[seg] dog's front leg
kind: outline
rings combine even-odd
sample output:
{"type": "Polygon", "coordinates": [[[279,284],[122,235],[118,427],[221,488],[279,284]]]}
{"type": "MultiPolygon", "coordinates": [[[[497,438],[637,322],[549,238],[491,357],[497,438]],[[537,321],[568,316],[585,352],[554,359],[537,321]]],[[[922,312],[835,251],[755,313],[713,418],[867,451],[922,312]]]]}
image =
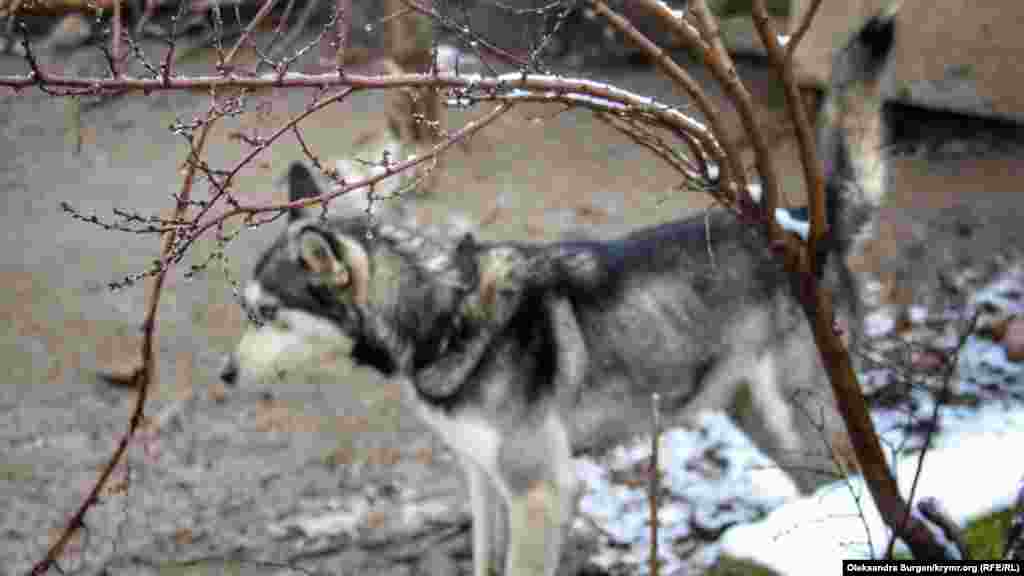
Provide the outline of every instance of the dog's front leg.
{"type": "Polygon", "coordinates": [[[498,512],[489,479],[484,469],[468,458],[462,457],[462,464],[466,474],[471,502],[472,524],[472,542],[473,576],[492,576],[492,567],[497,567],[494,561],[494,549],[492,542],[495,535],[494,525],[496,516],[498,512]]]}
{"type": "Polygon", "coordinates": [[[508,501],[510,526],[509,543],[507,551],[505,576],[550,576],[554,571],[547,571],[547,561],[552,552],[550,546],[555,543],[554,548],[558,549],[557,543],[560,537],[556,537],[554,543],[547,539],[555,535],[551,530],[556,522],[557,493],[550,481],[542,480],[537,482],[524,493],[513,493],[508,501]]]}
{"type": "Polygon", "coordinates": [[[503,450],[501,472],[509,489],[507,504],[509,528],[505,576],[553,576],[557,573],[574,507],[576,478],[572,466],[569,439],[563,422],[557,412],[552,412],[541,427],[529,438],[528,449],[541,455],[540,461],[514,457],[513,450],[503,450]]]}

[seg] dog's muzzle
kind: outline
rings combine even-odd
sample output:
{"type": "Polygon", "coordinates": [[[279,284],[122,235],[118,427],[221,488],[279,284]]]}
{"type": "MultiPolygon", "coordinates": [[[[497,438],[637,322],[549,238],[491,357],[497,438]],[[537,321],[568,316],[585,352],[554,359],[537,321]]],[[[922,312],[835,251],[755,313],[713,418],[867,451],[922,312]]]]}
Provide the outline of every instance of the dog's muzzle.
{"type": "Polygon", "coordinates": [[[235,354],[231,353],[226,356],[220,371],[219,376],[222,382],[229,386],[233,386],[237,385],[238,377],[239,373],[237,360],[235,354]]]}

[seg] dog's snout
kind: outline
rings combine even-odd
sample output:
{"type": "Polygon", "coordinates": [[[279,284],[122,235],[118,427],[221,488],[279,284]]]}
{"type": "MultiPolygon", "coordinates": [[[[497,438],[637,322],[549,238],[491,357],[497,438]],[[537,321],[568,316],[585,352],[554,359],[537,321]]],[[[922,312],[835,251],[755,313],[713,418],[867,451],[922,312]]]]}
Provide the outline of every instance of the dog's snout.
{"type": "Polygon", "coordinates": [[[220,377],[221,381],[230,386],[234,386],[237,384],[238,374],[238,365],[234,354],[228,354],[225,359],[222,367],[220,371],[220,377]]]}

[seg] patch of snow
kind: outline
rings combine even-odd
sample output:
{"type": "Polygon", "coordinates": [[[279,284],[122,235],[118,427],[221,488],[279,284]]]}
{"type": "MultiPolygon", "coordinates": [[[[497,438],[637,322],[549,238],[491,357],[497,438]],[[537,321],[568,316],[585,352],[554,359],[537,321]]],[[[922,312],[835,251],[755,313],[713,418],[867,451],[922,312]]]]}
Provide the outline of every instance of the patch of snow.
{"type": "Polygon", "coordinates": [[[436,49],[436,60],[438,72],[442,74],[456,74],[461,75],[466,73],[479,74],[482,72],[483,65],[478,57],[472,54],[468,54],[460,50],[456,47],[446,44],[439,44],[436,49]]]}
{"type": "Polygon", "coordinates": [[[775,212],[775,217],[777,222],[784,230],[795,233],[805,240],[808,238],[810,225],[808,221],[795,218],[787,209],[781,208],[777,208],[775,212]]]}
{"type": "Polygon", "coordinates": [[[914,324],[920,324],[925,322],[929,317],[929,313],[927,308],[923,306],[911,306],[908,310],[909,321],[914,324]]]}
{"type": "Polygon", "coordinates": [[[760,183],[752,183],[747,186],[748,193],[753,202],[759,204],[763,195],[763,189],[760,183]]]}
{"type": "MultiPolygon", "coordinates": [[[[709,530],[720,530],[731,524],[748,521],[794,497],[798,492],[791,479],[764,455],[722,413],[703,413],[695,419],[697,430],[676,428],[665,431],[661,436],[660,461],[664,492],[659,510],[658,547],[664,573],[673,573],[691,561],[676,555],[674,544],[681,540],[697,537],[692,530],[693,525],[709,530]],[[724,463],[712,474],[695,463],[701,461],[709,450],[724,463]]],[[[606,569],[616,566],[630,566],[630,573],[646,574],[650,539],[648,501],[646,480],[627,483],[612,481],[615,472],[640,469],[650,457],[650,437],[616,449],[600,463],[587,458],[576,459],[576,469],[584,494],[580,501],[580,512],[575,523],[575,530],[588,531],[596,524],[599,533],[612,539],[618,546],[608,546],[590,560],[606,569]]]]}
{"type": "Polygon", "coordinates": [[[275,539],[283,539],[297,534],[310,539],[333,536],[344,534],[354,537],[370,511],[370,504],[363,496],[351,498],[339,511],[316,514],[304,515],[268,525],[267,530],[275,539]]]}
{"type": "MultiPolygon", "coordinates": [[[[1013,381],[1020,382],[1022,373],[1024,373],[1024,365],[1008,360],[1005,348],[1001,345],[992,341],[971,335],[966,341],[959,362],[959,369],[961,374],[971,374],[975,383],[982,384],[995,380],[1005,382],[1013,381]]],[[[973,383],[969,380],[964,384],[969,386],[973,383]]]]}
{"type": "Polygon", "coordinates": [[[1021,292],[1024,287],[1024,263],[1012,267],[994,280],[976,292],[971,300],[971,308],[976,309],[983,304],[987,304],[999,310],[1006,315],[1024,314],[1024,300],[1021,296],[1021,292]]]}
{"type": "Polygon", "coordinates": [[[891,313],[885,309],[881,309],[868,314],[864,317],[864,333],[867,338],[878,338],[890,334],[895,328],[896,322],[891,313]]]}
{"type": "MultiPolygon", "coordinates": [[[[659,542],[666,573],[712,564],[721,552],[743,558],[752,558],[787,576],[820,575],[823,566],[838,566],[841,559],[864,559],[882,556],[891,536],[860,476],[824,486],[811,496],[799,499],[790,479],[754,448],[723,414],[703,414],[699,419],[700,431],[671,429],[661,436],[664,496],[661,500],[659,542]],[[695,537],[692,527],[720,528],[735,523],[715,545],[697,546],[697,553],[685,559],[675,557],[672,544],[695,537]],[[743,524],[758,516],[757,509],[774,510],[757,523],[743,524]],[[713,450],[714,458],[704,456],[713,450]]],[[[1024,478],[1024,461],[1011,457],[1024,443],[1024,409],[991,402],[980,407],[944,406],[939,410],[940,427],[924,460],[914,503],[933,497],[959,525],[1012,504],[1024,478]],[[965,471],[970,471],[970,489],[964,490],[965,471]]],[[[610,480],[625,469],[635,469],[649,457],[649,439],[616,451],[603,463],[577,459],[577,469],[586,494],[581,503],[576,529],[587,529],[587,519],[616,540],[616,546],[605,546],[593,561],[606,568],[625,566],[628,573],[644,574],[647,570],[648,533],[645,481],[635,481],[632,487],[610,480]]],[[[936,406],[934,395],[915,388],[912,416],[901,410],[877,409],[871,414],[885,447],[905,447],[904,453],[889,449],[885,455],[906,497],[922,458],[905,436],[908,418],[929,417],[936,406]]],[[[988,371],[1005,384],[1010,377],[1020,380],[1024,365],[1008,362],[998,343],[971,335],[960,352],[958,390],[982,389],[978,381],[988,371]]],[[[975,302],[990,302],[1002,311],[1020,313],[1023,276],[1016,268],[976,294],[975,302]]],[[[889,335],[896,325],[890,313],[880,311],[866,318],[868,335],[889,335]]],[[[892,378],[886,369],[875,369],[861,377],[884,384],[892,378]]],[[[922,323],[928,316],[925,310],[910,310],[911,320],[922,323]]],[[[960,315],[944,313],[938,317],[954,321],[960,315]]],[[[945,542],[935,527],[930,526],[940,542],[945,542]]]]}
{"type": "MultiPolygon", "coordinates": [[[[840,559],[864,559],[881,556],[887,547],[889,534],[860,476],[846,482],[825,486],[813,495],[790,503],[775,510],[760,522],[731,528],[720,541],[721,550],[735,556],[753,558],[779,572],[791,576],[820,575],[822,566],[838,565],[840,559]]],[[[1014,453],[1024,441],[1024,411],[1011,412],[992,407],[979,410],[969,419],[958,422],[939,435],[935,448],[926,455],[916,494],[918,498],[937,497],[959,525],[995,510],[1010,506],[1024,474],[1024,462],[1003,455],[1014,453]],[[985,471],[969,475],[970,490],[963,490],[964,470],[985,471]]],[[[920,457],[916,453],[898,458],[896,473],[901,490],[907,495],[920,457]]]]}

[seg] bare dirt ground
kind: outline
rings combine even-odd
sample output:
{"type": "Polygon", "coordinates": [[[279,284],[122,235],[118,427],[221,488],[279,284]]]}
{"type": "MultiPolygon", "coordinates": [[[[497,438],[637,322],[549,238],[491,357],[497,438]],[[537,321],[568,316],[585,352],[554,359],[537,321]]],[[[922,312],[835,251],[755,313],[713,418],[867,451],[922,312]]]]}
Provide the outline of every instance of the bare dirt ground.
{"type": "MultiPolygon", "coordinates": [[[[73,574],[275,574],[452,573],[467,566],[466,501],[447,454],[397,403],[397,390],[368,374],[330,365],[284,390],[224,390],[215,383],[220,361],[239,336],[245,322],[223,273],[215,267],[191,281],[176,272],[165,289],[159,315],[159,380],[146,412],[161,430],[140,437],[61,566],[73,574]],[[325,510],[349,511],[361,521],[313,535],[289,525],[289,520],[325,510]],[[402,517],[391,504],[396,494],[405,502],[430,500],[444,505],[420,509],[416,518],[402,517]]],[[[105,285],[144,268],[158,253],[157,239],[107,231],[71,219],[58,208],[62,200],[85,212],[107,217],[115,207],[147,214],[169,210],[186,146],[166,128],[176,119],[189,119],[207,105],[203,95],[169,94],[127,97],[84,113],[83,150],[76,156],[66,134],[66,104],[33,91],[0,94],[0,186],[3,190],[5,249],[0,250],[0,360],[0,575],[24,573],[43,551],[84,496],[126,426],[135,393],[111,387],[96,376],[96,370],[129,362],[137,348],[145,296],[141,285],[112,293],[105,285]]],[[[447,157],[438,193],[425,204],[429,212],[452,206],[478,217],[493,216],[482,236],[548,240],[574,227],[604,236],[688,214],[707,205],[706,199],[673,190],[677,180],[665,165],[586,113],[523,106],[447,157]]],[[[1009,243],[1019,245],[1024,167],[1015,144],[1004,149],[968,136],[948,138],[895,159],[895,189],[877,255],[862,265],[925,288],[938,267],[986,258],[1009,243]],[[970,235],[957,226],[928,224],[963,212],[946,210],[963,202],[970,206],[970,235]]],[[[304,125],[309,144],[324,158],[341,155],[359,134],[376,128],[389,103],[380,93],[361,95],[317,114],[304,125]]],[[[249,199],[284,199],[271,183],[301,151],[290,138],[263,155],[237,181],[238,194],[249,199]]],[[[229,275],[241,280],[279,226],[244,233],[230,248],[229,275]]],[[[682,98],[652,72],[636,69],[604,71],[602,76],[625,87],[676,102],[682,98]]],[[[241,120],[244,126],[269,128],[302,109],[308,94],[296,93],[268,96],[265,113],[241,120]]],[[[227,166],[247,151],[224,125],[208,147],[211,164],[227,166]]],[[[793,203],[800,201],[793,142],[780,136],[776,156],[793,203]]],[[[749,62],[743,66],[755,95],[778,103],[771,73],[749,62]]],[[[96,59],[77,53],[68,66],[96,66],[96,59]]],[[[24,69],[17,59],[2,57],[0,72],[24,69]]]]}

